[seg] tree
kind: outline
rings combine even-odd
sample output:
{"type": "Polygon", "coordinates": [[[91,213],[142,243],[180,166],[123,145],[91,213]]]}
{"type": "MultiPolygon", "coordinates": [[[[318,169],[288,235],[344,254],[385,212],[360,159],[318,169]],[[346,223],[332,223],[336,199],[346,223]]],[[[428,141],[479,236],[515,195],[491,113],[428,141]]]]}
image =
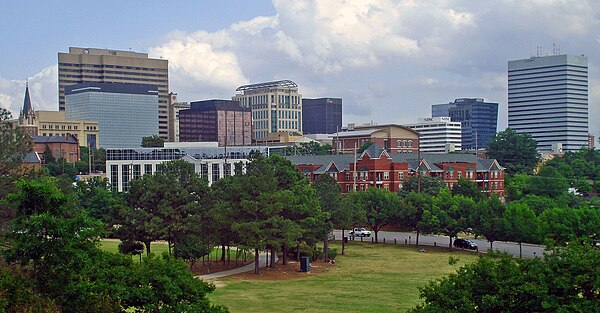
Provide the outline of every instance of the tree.
{"type": "Polygon", "coordinates": [[[452,195],[460,195],[471,198],[476,201],[482,199],[483,195],[480,188],[477,187],[477,183],[468,179],[464,178],[459,178],[457,183],[452,190],[452,195]]]}
{"type": "Polygon", "coordinates": [[[80,207],[84,209],[88,216],[101,221],[111,226],[117,213],[117,208],[124,206],[124,200],[120,194],[110,191],[110,187],[107,179],[99,177],[92,177],[86,180],[80,180],[76,182],[76,193],[79,204],[80,207]]]}
{"type": "Polygon", "coordinates": [[[417,313],[426,312],[590,312],[596,310],[600,301],[597,278],[600,274],[600,250],[589,246],[576,244],[564,249],[559,249],[545,255],[543,259],[514,259],[508,255],[500,255],[496,258],[479,257],[477,261],[463,266],[453,274],[430,282],[427,286],[420,288],[421,298],[425,301],[409,312],[417,313]]]}
{"type": "Polygon", "coordinates": [[[529,183],[527,190],[531,193],[540,196],[547,196],[552,198],[556,198],[566,193],[568,189],[569,185],[566,179],[555,169],[551,167],[542,166],[538,174],[531,177],[529,183]]]}
{"type": "Polygon", "coordinates": [[[3,108],[0,108],[0,198],[5,196],[11,189],[12,183],[18,179],[22,173],[22,165],[26,155],[32,148],[32,140],[18,128],[8,121],[11,117],[10,112],[3,108]]]}
{"type": "Polygon", "coordinates": [[[506,239],[517,242],[519,245],[519,257],[522,258],[522,243],[524,242],[535,243],[539,241],[539,225],[535,214],[526,204],[511,204],[506,209],[504,216],[506,223],[506,239]]]}
{"type": "MultiPolygon", "coordinates": [[[[322,211],[329,213],[330,219],[326,222],[331,225],[327,228],[332,228],[341,224],[345,224],[345,216],[340,216],[340,214],[345,214],[348,210],[341,210],[342,202],[341,190],[335,179],[329,175],[320,175],[315,181],[313,185],[319,200],[322,211]],[[336,222],[341,219],[343,222],[336,222]]],[[[329,246],[328,242],[329,238],[328,233],[324,238],[323,252],[325,261],[329,261],[328,251],[329,252],[328,246],[329,246]]],[[[342,239],[342,246],[344,243],[342,239]]]]}
{"type": "Polygon", "coordinates": [[[420,245],[419,244],[419,240],[421,229],[421,222],[424,210],[431,210],[433,203],[433,197],[427,193],[419,193],[412,191],[404,198],[406,205],[402,207],[401,216],[399,221],[399,225],[402,226],[407,227],[416,231],[416,246],[420,245]]]}
{"type": "Polygon", "coordinates": [[[368,188],[366,191],[353,194],[355,202],[364,209],[366,221],[367,225],[374,231],[375,237],[375,242],[378,242],[378,233],[382,227],[395,222],[399,217],[401,210],[401,208],[404,204],[398,196],[394,193],[386,190],[375,188],[368,188]]]}
{"type": "Polygon", "coordinates": [[[160,170],[153,175],[144,175],[139,179],[131,181],[131,186],[126,197],[128,206],[122,208],[118,218],[121,225],[118,233],[123,240],[134,240],[143,242],[146,246],[147,253],[150,253],[150,242],[159,239],[165,239],[174,245],[175,249],[179,241],[192,229],[202,225],[202,221],[207,222],[209,217],[207,213],[210,202],[207,181],[201,178],[195,173],[193,165],[182,160],[163,162],[160,170]]]}
{"type": "Polygon", "coordinates": [[[142,139],[141,146],[146,148],[153,147],[164,147],[164,140],[157,135],[153,135],[151,136],[143,137],[142,139]]]}
{"type": "Polygon", "coordinates": [[[493,242],[505,236],[506,226],[505,220],[503,218],[504,210],[504,206],[498,197],[493,197],[492,198],[480,201],[474,208],[474,212],[470,216],[470,225],[473,225],[473,231],[475,234],[484,236],[490,244],[490,250],[493,250],[493,242]]]}
{"type": "Polygon", "coordinates": [[[459,232],[467,231],[469,217],[473,210],[475,204],[472,199],[461,196],[457,196],[453,197],[447,189],[443,189],[438,197],[434,198],[432,207],[424,211],[419,227],[426,233],[442,234],[449,237],[449,250],[452,246],[452,238],[456,238],[459,232]]]}
{"type": "Polygon", "coordinates": [[[365,141],[359,148],[357,151],[358,154],[360,154],[370,147],[373,143],[374,142],[369,141],[365,141]]]}
{"type": "Polygon", "coordinates": [[[506,168],[506,172],[513,176],[516,173],[531,172],[539,160],[539,154],[537,151],[537,143],[529,133],[517,133],[514,129],[507,128],[506,130],[498,132],[492,137],[487,146],[486,153],[489,158],[496,159],[500,164],[506,168]]]}
{"type": "MultiPolygon", "coordinates": [[[[424,175],[421,175],[420,180],[421,180],[420,187],[420,193],[426,193],[431,196],[436,196],[446,186],[442,179],[436,177],[432,177],[424,175]]],[[[399,191],[399,194],[405,197],[411,192],[419,192],[418,183],[419,178],[418,175],[412,175],[403,181],[403,185],[402,190],[399,191]]]]}

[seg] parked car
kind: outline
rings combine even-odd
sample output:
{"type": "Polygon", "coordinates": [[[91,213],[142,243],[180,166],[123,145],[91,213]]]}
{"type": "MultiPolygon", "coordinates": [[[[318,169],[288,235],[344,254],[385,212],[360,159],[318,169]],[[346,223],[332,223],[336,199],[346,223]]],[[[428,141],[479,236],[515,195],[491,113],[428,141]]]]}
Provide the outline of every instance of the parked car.
{"type": "Polygon", "coordinates": [[[478,250],[478,248],[477,244],[468,239],[458,238],[454,241],[454,247],[459,248],[474,250],[478,250]]]}
{"type": "Polygon", "coordinates": [[[354,228],[349,234],[354,237],[370,237],[371,235],[371,231],[367,230],[364,228],[354,228]]]}

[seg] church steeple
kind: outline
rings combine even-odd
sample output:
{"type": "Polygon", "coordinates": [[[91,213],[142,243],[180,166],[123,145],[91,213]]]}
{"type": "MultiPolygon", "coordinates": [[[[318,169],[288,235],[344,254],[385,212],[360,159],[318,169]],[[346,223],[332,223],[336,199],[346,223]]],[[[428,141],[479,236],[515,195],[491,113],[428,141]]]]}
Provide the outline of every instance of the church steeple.
{"type": "Polygon", "coordinates": [[[37,135],[37,126],[35,113],[32,106],[28,87],[28,82],[26,82],[26,87],[24,100],[23,107],[20,113],[19,120],[19,124],[22,129],[27,133],[33,136],[37,135]]]}
{"type": "Polygon", "coordinates": [[[27,116],[31,114],[34,114],[34,112],[31,104],[29,91],[28,86],[28,82],[27,80],[26,85],[25,95],[23,108],[21,113],[25,116],[27,116]]]}

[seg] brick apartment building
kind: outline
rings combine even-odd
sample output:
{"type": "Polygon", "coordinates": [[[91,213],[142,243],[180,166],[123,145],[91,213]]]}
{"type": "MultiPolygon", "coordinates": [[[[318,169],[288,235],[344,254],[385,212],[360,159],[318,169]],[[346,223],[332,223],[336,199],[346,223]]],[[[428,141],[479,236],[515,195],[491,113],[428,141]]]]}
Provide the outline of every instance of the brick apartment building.
{"type": "Polygon", "coordinates": [[[416,131],[404,126],[392,124],[380,125],[360,125],[351,124],[343,131],[338,132],[332,135],[333,146],[339,153],[348,154],[353,154],[356,149],[361,147],[366,142],[372,142],[386,149],[391,153],[417,153],[419,146],[419,133],[416,131]]]}
{"type": "Polygon", "coordinates": [[[421,154],[421,159],[414,153],[390,153],[376,144],[373,144],[361,154],[356,156],[356,162],[353,154],[309,156],[293,156],[285,157],[312,182],[320,175],[327,174],[333,176],[341,187],[343,194],[355,189],[359,191],[374,188],[384,189],[396,192],[402,188],[404,180],[410,176],[417,175],[417,171],[421,170],[421,175],[441,178],[449,189],[453,189],[461,177],[476,182],[478,187],[485,193],[495,194],[502,198],[504,194],[504,170],[495,159],[482,159],[470,154],[421,154]]]}

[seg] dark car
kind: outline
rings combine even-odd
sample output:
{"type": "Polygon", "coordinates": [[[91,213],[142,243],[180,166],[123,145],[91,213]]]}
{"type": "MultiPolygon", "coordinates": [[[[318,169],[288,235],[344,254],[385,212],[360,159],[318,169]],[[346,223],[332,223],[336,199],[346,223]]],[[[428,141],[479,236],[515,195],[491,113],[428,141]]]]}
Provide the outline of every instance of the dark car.
{"type": "Polygon", "coordinates": [[[459,248],[474,250],[478,250],[478,248],[477,244],[468,239],[457,238],[454,242],[454,247],[459,248]]]}

